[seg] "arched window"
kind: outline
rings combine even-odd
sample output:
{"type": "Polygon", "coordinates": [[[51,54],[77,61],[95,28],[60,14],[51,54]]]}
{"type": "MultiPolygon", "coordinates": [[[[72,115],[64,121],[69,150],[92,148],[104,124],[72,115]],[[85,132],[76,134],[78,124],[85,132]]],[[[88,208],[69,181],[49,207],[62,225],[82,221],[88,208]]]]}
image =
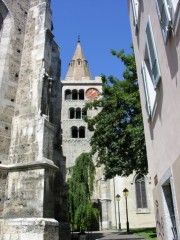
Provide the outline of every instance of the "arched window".
{"type": "Polygon", "coordinates": [[[68,90],[65,90],[65,100],[71,100],[72,96],[71,97],[71,92],[68,88],[68,90]]]}
{"type": "Polygon", "coordinates": [[[84,100],[84,91],[85,90],[81,89],[79,91],[79,100],[84,100]]]}
{"type": "Polygon", "coordinates": [[[75,88],[72,92],[72,100],[77,100],[78,98],[78,93],[76,89],[75,88]]]}
{"type": "Polygon", "coordinates": [[[87,112],[86,108],[83,108],[82,111],[82,118],[87,115],[87,112]]]}
{"type": "Polygon", "coordinates": [[[84,128],[83,126],[79,128],[79,138],[85,138],[85,126],[84,128]]]}
{"type": "Polygon", "coordinates": [[[139,176],[138,174],[135,180],[135,184],[136,198],[137,208],[147,208],[147,203],[146,188],[145,177],[143,175],[139,174],[139,176]]]}
{"type": "Polygon", "coordinates": [[[69,117],[70,119],[74,119],[75,117],[75,109],[74,108],[70,108],[69,111],[69,117]]]}
{"type": "Polygon", "coordinates": [[[81,119],[81,109],[80,108],[76,108],[76,119],[81,119]]]}
{"type": "Polygon", "coordinates": [[[78,128],[74,126],[71,128],[71,137],[74,138],[78,138],[78,128]]]}

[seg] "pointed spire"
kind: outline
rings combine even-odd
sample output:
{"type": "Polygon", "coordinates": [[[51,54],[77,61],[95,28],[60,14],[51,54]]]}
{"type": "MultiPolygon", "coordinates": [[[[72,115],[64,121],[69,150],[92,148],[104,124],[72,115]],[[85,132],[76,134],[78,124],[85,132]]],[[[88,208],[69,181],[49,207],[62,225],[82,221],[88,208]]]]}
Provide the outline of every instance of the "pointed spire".
{"type": "Polygon", "coordinates": [[[78,39],[77,46],[72,59],[69,65],[69,68],[66,76],[66,80],[68,78],[75,80],[80,80],[87,77],[88,79],[92,79],[91,76],[88,65],[88,63],[85,58],[81,47],[80,40],[80,36],[78,36],[78,39]]]}

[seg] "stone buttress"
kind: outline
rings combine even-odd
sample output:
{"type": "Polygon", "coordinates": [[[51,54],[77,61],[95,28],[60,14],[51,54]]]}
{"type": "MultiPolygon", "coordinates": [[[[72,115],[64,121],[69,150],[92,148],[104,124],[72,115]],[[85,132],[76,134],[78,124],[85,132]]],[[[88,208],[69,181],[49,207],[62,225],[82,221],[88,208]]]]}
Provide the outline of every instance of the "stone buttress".
{"type": "Polygon", "coordinates": [[[0,0],[0,240],[11,239],[21,240],[30,239],[48,240],[53,239],[57,240],[61,239],[66,240],[70,239],[67,212],[67,204],[65,182],[65,160],[62,155],[60,139],[60,119],[61,101],[60,78],[60,69],[59,48],[53,39],[51,31],[52,26],[51,17],[50,0],[0,0]]]}

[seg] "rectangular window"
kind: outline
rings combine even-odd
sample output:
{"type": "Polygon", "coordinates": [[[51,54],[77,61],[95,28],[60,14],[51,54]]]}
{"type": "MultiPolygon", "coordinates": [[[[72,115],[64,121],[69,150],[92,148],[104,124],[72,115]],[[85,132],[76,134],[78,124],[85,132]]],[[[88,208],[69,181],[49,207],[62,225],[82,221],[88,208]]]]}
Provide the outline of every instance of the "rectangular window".
{"type": "Polygon", "coordinates": [[[138,26],[139,12],[139,1],[137,0],[131,0],[132,9],[133,15],[133,23],[137,31],[138,26]]]}
{"type": "Polygon", "coordinates": [[[167,231],[168,239],[171,239],[178,240],[177,226],[175,212],[173,198],[171,185],[170,180],[169,178],[166,183],[162,186],[163,194],[164,210],[166,214],[165,213],[166,222],[168,222],[167,227],[167,231]]]}
{"type": "Polygon", "coordinates": [[[160,23],[162,31],[163,37],[166,44],[171,28],[172,22],[170,11],[170,6],[168,4],[167,0],[156,0],[157,2],[157,10],[160,23]]]}

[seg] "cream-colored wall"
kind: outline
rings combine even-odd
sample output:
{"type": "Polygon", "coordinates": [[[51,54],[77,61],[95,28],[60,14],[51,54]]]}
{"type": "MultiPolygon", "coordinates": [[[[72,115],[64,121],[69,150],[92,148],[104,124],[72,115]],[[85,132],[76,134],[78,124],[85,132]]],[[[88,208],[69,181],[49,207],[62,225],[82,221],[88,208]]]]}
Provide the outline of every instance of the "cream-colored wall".
{"type": "Polygon", "coordinates": [[[118,206],[117,202],[114,197],[118,194],[121,196],[120,203],[120,215],[121,227],[126,229],[126,207],[125,198],[123,194],[123,191],[126,187],[129,191],[129,194],[127,199],[128,209],[129,224],[130,228],[151,227],[155,227],[155,221],[153,204],[152,191],[151,181],[150,176],[145,177],[146,181],[146,187],[147,203],[148,207],[144,209],[137,209],[136,201],[135,182],[135,174],[133,174],[128,177],[123,177],[117,176],[113,179],[111,181],[111,200],[112,222],[112,226],[117,226],[118,229],[118,225],[119,222],[118,217],[118,206]]]}

